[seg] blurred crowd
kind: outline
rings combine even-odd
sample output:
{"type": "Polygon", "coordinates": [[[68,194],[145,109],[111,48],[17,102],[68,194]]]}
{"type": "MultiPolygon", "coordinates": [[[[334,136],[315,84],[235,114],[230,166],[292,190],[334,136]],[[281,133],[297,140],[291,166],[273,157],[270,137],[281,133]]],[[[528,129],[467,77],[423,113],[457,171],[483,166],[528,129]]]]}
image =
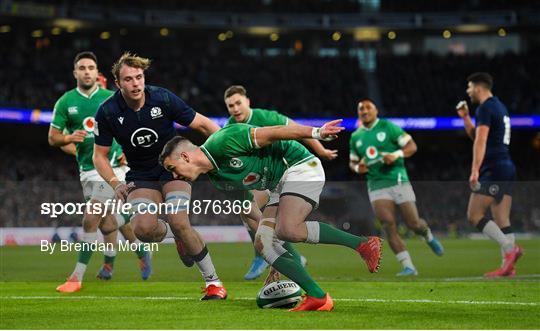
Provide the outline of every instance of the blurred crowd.
{"type": "Polygon", "coordinates": [[[540,56],[508,53],[489,57],[483,54],[460,56],[453,55],[441,56],[433,54],[401,56],[382,55],[378,57],[378,64],[377,75],[379,80],[385,112],[389,115],[400,116],[410,115],[427,116],[454,116],[454,108],[459,98],[466,99],[466,77],[473,72],[482,71],[491,73],[494,78],[494,87],[493,92],[506,104],[511,114],[540,114],[540,88],[537,78],[540,74],[540,56]]]}
{"type": "Polygon", "coordinates": [[[118,36],[107,42],[96,40],[96,30],[91,38],[84,36],[77,38],[54,37],[48,46],[36,47],[36,41],[13,34],[0,34],[0,40],[12,46],[0,48],[0,75],[7,78],[0,81],[0,106],[52,109],[56,100],[67,90],[74,87],[72,60],[77,51],[91,49],[98,55],[100,69],[109,80],[109,88],[115,88],[109,68],[124,50],[128,50],[153,59],[153,65],[147,73],[147,83],[166,87],[179,95],[198,111],[211,116],[226,115],[223,99],[223,91],[232,84],[242,84],[246,87],[254,105],[275,109],[295,117],[351,116],[355,113],[356,102],[376,89],[380,92],[380,107],[384,115],[403,116],[453,116],[455,103],[466,97],[466,77],[474,71],[487,71],[493,74],[495,81],[494,92],[507,106],[512,114],[540,114],[540,86],[537,82],[540,75],[540,55],[533,51],[523,54],[508,53],[489,57],[485,55],[440,55],[432,54],[397,56],[382,52],[375,57],[375,76],[362,70],[357,57],[349,55],[344,51],[337,57],[322,57],[315,51],[316,41],[306,41],[306,45],[299,45],[293,40],[272,48],[269,40],[243,39],[221,43],[212,32],[191,36],[178,36],[163,38],[144,31],[143,41],[135,42],[139,37],[136,32],[123,37],[118,36]]]}
{"type": "MultiPolygon", "coordinates": [[[[409,0],[405,1],[387,0],[312,0],[308,1],[296,0],[213,0],[191,1],[155,0],[150,4],[146,1],[140,0],[133,0],[129,1],[123,0],[111,2],[103,0],[79,0],[76,5],[82,7],[96,6],[110,8],[138,8],[171,10],[214,12],[216,11],[245,13],[250,12],[267,13],[347,13],[370,12],[376,10],[384,12],[441,12],[477,10],[506,10],[514,8],[533,8],[538,5],[538,1],[514,0],[475,0],[463,1],[441,0],[437,1],[423,0],[409,0]]],[[[72,5],[71,1],[65,0],[48,0],[49,4],[68,6],[72,5]]]]}

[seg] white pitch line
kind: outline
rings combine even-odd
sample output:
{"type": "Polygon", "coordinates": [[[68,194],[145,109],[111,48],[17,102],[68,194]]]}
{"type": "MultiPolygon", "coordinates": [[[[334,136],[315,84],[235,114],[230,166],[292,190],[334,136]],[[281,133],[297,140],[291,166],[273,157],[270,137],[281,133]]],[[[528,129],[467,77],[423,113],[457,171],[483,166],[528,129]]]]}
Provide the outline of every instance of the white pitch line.
{"type": "Polygon", "coordinates": [[[525,275],[518,275],[510,277],[506,277],[488,278],[481,276],[461,277],[457,277],[443,278],[442,281],[457,281],[478,280],[504,280],[509,279],[507,280],[518,279],[529,279],[540,278],[540,274],[527,274],[525,275]]]}
{"type": "MultiPolygon", "coordinates": [[[[449,301],[425,299],[389,299],[367,298],[337,298],[333,301],[354,302],[383,303],[418,303],[441,304],[483,305],[509,305],[532,306],[540,306],[540,303],[534,302],[522,302],[500,301],[480,301],[458,300],[449,300],[449,301]]],[[[4,299],[17,300],[139,300],[178,301],[199,300],[199,297],[194,297],[160,296],[156,297],[118,296],[7,296],[5,297],[0,297],[0,300],[4,299]]],[[[249,301],[254,300],[254,298],[246,297],[230,298],[230,300],[236,300],[249,301]]]]}

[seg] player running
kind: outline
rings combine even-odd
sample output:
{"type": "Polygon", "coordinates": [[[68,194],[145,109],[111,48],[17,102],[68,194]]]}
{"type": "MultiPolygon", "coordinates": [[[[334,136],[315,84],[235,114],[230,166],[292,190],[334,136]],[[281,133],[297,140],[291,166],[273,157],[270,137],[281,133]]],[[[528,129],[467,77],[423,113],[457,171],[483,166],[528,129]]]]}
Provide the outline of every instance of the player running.
{"type": "MultiPolygon", "coordinates": [[[[297,125],[293,120],[276,111],[257,108],[251,108],[246,89],[240,85],[232,85],[224,92],[224,100],[230,116],[226,125],[238,123],[244,123],[259,127],[282,125],[297,125]]],[[[268,264],[255,248],[255,255],[250,268],[243,278],[250,280],[258,278],[264,271],[268,264]]],[[[302,139],[302,141],[312,149],[321,158],[327,160],[334,160],[337,156],[337,150],[330,150],[325,148],[318,140],[312,139],[302,139]]],[[[258,191],[254,190],[253,193],[259,206],[264,207],[266,204],[265,213],[274,215],[279,201],[273,201],[272,204],[267,205],[268,199],[268,193],[265,191],[258,191]]],[[[258,225],[257,222],[248,218],[242,214],[241,217],[253,243],[258,225]]],[[[290,243],[284,243],[286,249],[299,259],[305,267],[306,261],[305,257],[299,255],[290,243]]]]}
{"type": "MultiPolygon", "coordinates": [[[[377,237],[359,237],[340,230],[325,223],[305,220],[317,205],[325,180],[324,170],[319,159],[310,153],[305,147],[295,140],[307,138],[324,139],[333,139],[343,128],[337,126],[340,120],[335,120],[320,128],[297,125],[291,126],[256,127],[246,124],[235,124],[227,126],[214,134],[200,147],[195,146],[188,140],[182,137],[176,137],[167,143],[160,157],[160,162],[178,178],[194,181],[202,174],[206,173],[216,188],[232,193],[238,192],[249,195],[249,190],[272,190],[271,201],[276,198],[279,203],[274,215],[269,215],[261,220],[255,238],[255,247],[275,269],[300,285],[307,293],[305,300],[290,311],[319,310],[331,310],[333,306],[332,298],[316,283],[302,266],[282,245],[280,241],[333,244],[346,246],[355,250],[365,259],[370,272],[377,272],[381,255],[381,240],[377,237]]],[[[251,208],[252,214],[261,213],[257,208],[251,208]]],[[[249,215],[254,219],[260,219],[262,215],[249,215]]]]}
{"type": "Polygon", "coordinates": [[[352,171],[361,174],[367,173],[368,194],[376,217],[382,222],[389,244],[397,259],[402,265],[403,269],[396,276],[414,276],[419,273],[413,263],[404,241],[398,233],[395,214],[397,205],[407,227],[415,233],[424,237],[428,245],[436,255],[441,256],[444,252],[443,246],[432,234],[425,220],[421,219],[418,214],[415,195],[407,174],[404,162],[404,158],[412,156],[416,152],[417,147],[412,137],[390,121],[378,118],[378,109],[371,100],[364,100],[358,103],[358,116],[362,124],[351,136],[350,143],[350,160],[349,165],[352,171]]]}
{"type": "Polygon", "coordinates": [[[133,229],[137,237],[144,242],[160,242],[166,237],[175,237],[178,247],[182,246],[198,267],[206,284],[202,300],[215,299],[225,299],[228,295],[216,272],[207,248],[199,234],[191,227],[187,213],[187,204],[191,197],[191,184],[185,181],[177,180],[158,163],[158,156],[166,142],[176,135],[175,122],[198,131],[207,136],[220,129],[216,124],[204,116],[196,112],[177,96],[164,88],[146,85],[144,73],[150,66],[150,60],[125,52],[113,66],[112,71],[118,91],[101,105],[96,115],[94,158],[94,164],[99,173],[114,190],[119,198],[126,199],[133,207],[134,214],[132,218],[133,229]],[[123,149],[131,168],[126,176],[127,184],[115,174],[107,158],[115,138],[123,149]],[[175,206],[181,206],[178,210],[167,210],[168,223],[157,218],[148,208],[164,201],[175,206]]]}
{"type": "MultiPolygon", "coordinates": [[[[73,74],[77,82],[77,87],[65,93],[56,103],[48,137],[50,145],[62,148],[66,153],[75,155],[79,166],[81,184],[85,200],[94,205],[103,203],[108,199],[114,198],[114,191],[102,183],[102,179],[96,171],[92,162],[94,139],[93,135],[94,125],[94,117],[99,105],[106,99],[111,96],[113,92],[99,86],[97,82],[98,75],[97,58],[92,52],[81,52],[75,56],[73,74]]],[[[117,244],[117,233],[116,228],[120,225],[120,230],[125,238],[131,242],[137,242],[130,225],[125,223],[123,215],[109,215],[102,219],[102,215],[87,213],[86,209],[83,218],[83,231],[82,242],[92,243],[97,240],[98,225],[107,243],[117,244]]],[[[83,245],[83,249],[79,252],[78,261],[73,272],[65,283],[57,287],[57,291],[64,292],[75,292],[81,290],[84,273],[93,252],[83,245]]],[[[125,158],[119,145],[115,141],[107,157],[117,177],[123,178],[127,169],[125,165],[125,158]]],[[[116,255],[116,251],[106,251],[104,263],[96,277],[107,280],[112,277],[114,262],[116,255]]],[[[150,253],[141,249],[136,252],[138,256],[142,279],[147,280],[151,273],[150,253]]]]}
{"type": "Polygon", "coordinates": [[[478,72],[471,75],[467,78],[468,86],[466,91],[472,103],[479,104],[476,110],[476,129],[471,119],[466,101],[462,101],[456,106],[459,116],[463,118],[465,130],[468,135],[473,141],[473,158],[469,182],[472,192],[470,196],[467,213],[467,217],[470,223],[490,238],[499,244],[503,258],[502,266],[498,269],[486,273],[485,277],[515,276],[515,270],[514,265],[523,252],[521,247],[515,244],[515,240],[510,221],[510,213],[512,201],[511,191],[513,182],[516,177],[515,167],[509,153],[511,127],[509,114],[505,106],[491,91],[493,84],[493,78],[488,73],[478,72]],[[487,218],[486,213],[489,207],[494,221],[487,218]]]}

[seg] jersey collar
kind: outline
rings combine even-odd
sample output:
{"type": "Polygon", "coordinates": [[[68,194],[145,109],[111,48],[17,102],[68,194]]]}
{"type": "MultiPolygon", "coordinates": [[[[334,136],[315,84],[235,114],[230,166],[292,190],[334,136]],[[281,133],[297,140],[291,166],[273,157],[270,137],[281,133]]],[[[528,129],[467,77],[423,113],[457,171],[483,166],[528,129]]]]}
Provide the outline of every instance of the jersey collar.
{"type": "Polygon", "coordinates": [[[251,108],[250,108],[250,113],[247,119],[244,123],[249,124],[250,120],[251,121],[253,113],[253,109],[251,108]]]}
{"type": "Polygon", "coordinates": [[[363,129],[366,131],[371,131],[379,122],[379,118],[376,119],[376,120],[370,128],[368,128],[364,126],[363,129]]]}
{"type": "MultiPolygon", "coordinates": [[[[120,110],[126,110],[130,109],[125,100],[120,90],[116,90],[118,91],[114,92],[118,94],[114,96],[118,99],[117,100],[120,110]]],[[[148,85],[146,85],[144,90],[145,96],[145,102],[143,106],[142,105],[141,110],[146,106],[152,106],[157,105],[153,103],[153,102],[150,98],[150,93],[148,89],[148,85]]]]}
{"type": "Polygon", "coordinates": [[[98,84],[96,84],[96,88],[89,96],[83,93],[79,88],[80,87],[76,87],[76,91],[83,97],[89,99],[90,99],[98,92],[100,88],[98,84]]]}

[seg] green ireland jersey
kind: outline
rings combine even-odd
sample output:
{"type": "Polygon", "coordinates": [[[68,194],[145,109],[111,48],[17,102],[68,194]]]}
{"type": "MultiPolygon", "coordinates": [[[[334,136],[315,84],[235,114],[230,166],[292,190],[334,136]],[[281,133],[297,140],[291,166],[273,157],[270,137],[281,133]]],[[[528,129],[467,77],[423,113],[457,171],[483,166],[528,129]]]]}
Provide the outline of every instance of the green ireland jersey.
{"type": "Polygon", "coordinates": [[[389,121],[384,119],[377,119],[371,128],[360,127],[351,135],[350,144],[350,159],[353,161],[360,161],[363,157],[368,168],[367,178],[369,191],[390,187],[409,181],[403,158],[398,158],[393,164],[389,165],[384,164],[383,159],[383,155],[387,153],[391,153],[403,147],[407,142],[407,135],[400,127],[389,121]]]}
{"type": "Polygon", "coordinates": [[[250,129],[255,126],[240,123],[229,125],[211,135],[201,148],[215,168],[207,174],[217,189],[224,191],[237,191],[274,189],[287,169],[293,166],[307,161],[314,157],[305,147],[296,141],[277,141],[267,146],[260,148],[255,147],[250,135],[250,129]]]}
{"type": "MultiPolygon", "coordinates": [[[[77,155],[76,156],[80,171],[88,171],[94,169],[93,161],[94,135],[93,131],[95,123],[94,118],[97,111],[101,103],[111,96],[114,92],[99,87],[89,96],[85,95],[77,88],[67,91],[56,103],[54,107],[53,117],[50,125],[55,128],[62,131],[66,131],[70,134],[77,130],[85,130],[87,134],[83,142],[76,144],[77,155]]],[[[119,144],[114,141],[109,154],[109,158],[112,167],[116,167],[120,165],[116,157],[121,156],[122,150],[119,144]]]]}
{"type": "MultiPolygon", "coordinates": [[[[256,108],[252,108],[250,114],[244,124],[248,124],[259,127],[271,126],[282,125],[287,125],[289,120],[288,117],[285,116],[276,111],[269,110],[256,108]]],[[[226,125],[234,124],[237,122],[234,117],[230,116],[226,125]]]]}

